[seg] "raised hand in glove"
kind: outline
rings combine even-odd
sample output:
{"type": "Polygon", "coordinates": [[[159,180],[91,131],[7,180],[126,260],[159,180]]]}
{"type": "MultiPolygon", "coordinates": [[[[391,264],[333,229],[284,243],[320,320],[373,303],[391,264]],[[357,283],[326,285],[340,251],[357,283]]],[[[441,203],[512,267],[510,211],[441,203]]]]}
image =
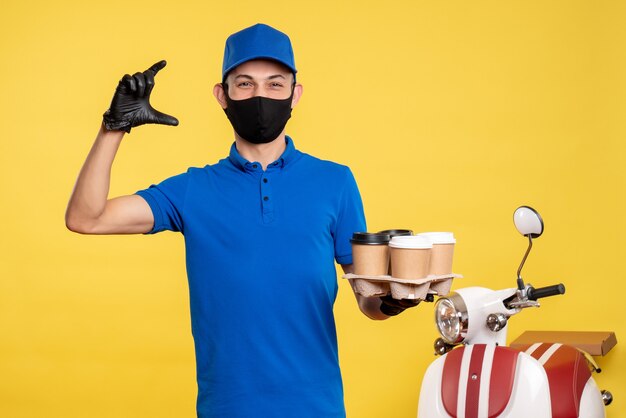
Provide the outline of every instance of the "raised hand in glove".
{"type": "Polygon", "coordinates": [[[103,119],[106,129],[111,130],[122,130],[129,133],[132,127],[150,123],[155,124],[161,124],[175,126],[179,123],[175,117],[162,113],[156,110],[150,105],[149,98],[155,83],[154,79],[157,73],[166,66],[166,61],[163,60],[156,63],[147,70],[143,72],[138,72],[131,76],[127,74],[121,79],[117,87],[109,109],[103,114],[103,119]]]}
{"type": "Polygon", "coordinates": [[[407,309],[418,305],[420,301],[419,299],[411,300],[413,299],[394,299],[391,295],[388,295],[380,297],[382,303],[381,304],[380,309],[382,313],[388,316],[394,316],[399,314],[407,309]]]}

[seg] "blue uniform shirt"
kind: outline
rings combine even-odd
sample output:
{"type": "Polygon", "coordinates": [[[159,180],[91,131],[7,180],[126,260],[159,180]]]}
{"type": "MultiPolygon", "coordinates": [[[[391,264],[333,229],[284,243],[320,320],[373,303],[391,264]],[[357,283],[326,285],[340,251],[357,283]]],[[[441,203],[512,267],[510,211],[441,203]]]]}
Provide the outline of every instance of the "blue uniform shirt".
{"type": "Polygon", "coordinates": [[[334,260],[341,264],[352,264],[350,237],[353,232],[366,230],[362,203],[354,177],[348,167],[316,158],[296,150],[291,139],[287,136],[285,153],[263,171],[260,163],[245,161],[233,144],[229,157],[202,168],[195,168],[138,192],[149,204],[154,215],[153,233],[168,230],[184,233],[192,326],[196,354],[198,389],[197,411],[200,417],[324,418],[345,416],[333,307],[338,290],[334,260]]]}

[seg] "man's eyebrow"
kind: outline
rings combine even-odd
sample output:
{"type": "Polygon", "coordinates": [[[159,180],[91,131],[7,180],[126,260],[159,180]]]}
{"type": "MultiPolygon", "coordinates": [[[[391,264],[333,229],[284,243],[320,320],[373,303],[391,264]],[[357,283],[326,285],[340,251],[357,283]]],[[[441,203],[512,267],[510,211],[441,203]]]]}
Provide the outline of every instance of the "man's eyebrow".
{"type": "MultiPolygon", "coordinates": [[[[254,79],[252,76],[245,74],[239,74],[234,77],[235,79],[244,78],[249,80],[253,80],[254,79]]],[[[268,77],[267,76],[267,80],[273,80],[271,79],[281,78],[286,80],[286,78],[284,75],[280,74],[275,74],[268,77]]]]}

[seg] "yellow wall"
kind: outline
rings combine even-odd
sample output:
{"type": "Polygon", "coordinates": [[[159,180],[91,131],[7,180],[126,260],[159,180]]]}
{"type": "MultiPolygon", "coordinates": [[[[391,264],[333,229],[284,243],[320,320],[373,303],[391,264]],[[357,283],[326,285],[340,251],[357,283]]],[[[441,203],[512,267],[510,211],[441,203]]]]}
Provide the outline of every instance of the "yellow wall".
{"type": "MultiPolygon", "coordinates": [[[[361,188],[370,229],[454,230],[458,240],[454,270],[466,276],[454,286],[511,287],[525,244],[512,225],[512,210],[524,203],[539,209],[547,227],[529,260],[525,275],[535,286],[564,281],[568,293],[511,320],[510,339],[527,329],[613,330],[624,339],[624,224],[626,73],[626,5],[618,1],[311,1],[100,1],[27,2],[4,0],[0,8],[0,182],[3,229],[0,239],[0,417],[186,417],[195,414],[195,375],[182,237],[168,232],[155,236],[82,236],[66,231],[63,219],[66,202],[118,80],[124,73],[142,70],[163,57],[170,64],[158,77],[152,104],[181,119],[179,128],[148,126],[136,129],[124,141],[114,167],[111,195],[128,194],[193,166],[201,166],[224,157],[232,139],[231,127],[210,93],[213,83],[219,80],[223,45],[226,35],[260,20],[290,33],[305,94],[287,129],[302,151],[351,165],[361,188]]],[[[424,305],[386,322],[372,322],[360,314],[345,280],[341,280],[336,312],[348,415],[355,418],[414,417],[422,373],[433,358],[431,345],[436,336],[431,305],[424,305]]],[[[613,390],[616,400],[608,410],[611,418],[626,410],[625,349],[622,343],[600,361],[599,386],[613,390]]]]}

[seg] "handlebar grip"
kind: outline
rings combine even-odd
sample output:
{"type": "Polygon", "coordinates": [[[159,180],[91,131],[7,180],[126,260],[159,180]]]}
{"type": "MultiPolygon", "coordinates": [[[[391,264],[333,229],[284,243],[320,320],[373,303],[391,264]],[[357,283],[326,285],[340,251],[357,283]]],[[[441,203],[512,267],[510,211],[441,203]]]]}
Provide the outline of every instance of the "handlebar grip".
{"type": "Polygon", "coordinates": [[[548,286],[536,289],[532,287],[528,289],[528,298],[531,300],[538,300],[536,299],[552,296],[563,294],[565,293],[565,286],[561,283],[557,285],[548,286]]]}

